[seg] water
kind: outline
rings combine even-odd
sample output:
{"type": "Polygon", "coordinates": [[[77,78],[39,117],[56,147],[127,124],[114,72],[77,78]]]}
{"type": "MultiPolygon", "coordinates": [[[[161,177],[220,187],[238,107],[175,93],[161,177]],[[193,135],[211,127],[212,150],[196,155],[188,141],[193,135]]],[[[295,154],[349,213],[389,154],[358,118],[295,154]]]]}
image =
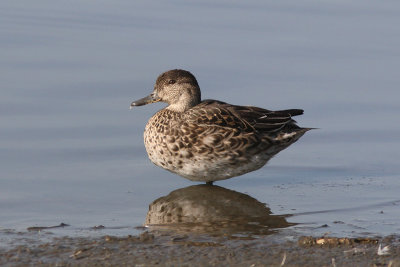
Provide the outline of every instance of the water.
{"type": "Polygon", "coordinates": [[[87,1],[72,2],[36,1],[6,1],[0,3],[0,165],[0,236],[3,241],[32,226],[51,226],[66,222],[70,227],[48,230],[48,233],[72,235],[135,234],[141,231],[134,227],[143,225],[150,202],[175,190],[187,187],[192,183],[156,167],[147,160],[142,139],[144,124],[163,104],[156,104],[128,111],[130,102],[146,95],[151,91],[158,74],[173,67],[187,69],[197,76],[204,98],[220,99],[231,103],[255,105],[271,109],[304,108],[305,114],[297,119],[301,126],[320,128],[306,134],[300,141],[278,155],[263,169],[241,177],[216,183],[221,186],[250,196],[259,202],[267,204],[273,214],[292,214],[286,220],[296,224],[293,229],[303,234],[322,234],[328,232],[336,236],[385,235],[400,232],[399,161],[400,142],[399,103],[400,32],[399,3],[395,1],[333,1],[329,2],[303,1],[274,2],[270,1],[189,3],[184,1],[163,2],[87,1]],[[104,230],[94,230],[90,227],[105,225],[104,230]]]}

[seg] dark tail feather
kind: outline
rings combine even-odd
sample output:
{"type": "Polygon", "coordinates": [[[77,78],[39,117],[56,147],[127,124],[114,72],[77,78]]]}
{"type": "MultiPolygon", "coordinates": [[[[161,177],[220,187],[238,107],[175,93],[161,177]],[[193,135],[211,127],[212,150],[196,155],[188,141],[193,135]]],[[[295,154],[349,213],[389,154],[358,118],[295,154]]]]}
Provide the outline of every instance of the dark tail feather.
{"type": "Polygon", "coordinates": [[[285,115],[289,114],[291,116],[295,116],[302,115],[304,112],[304,110],[300,109],[290,109],[286,110],[282,110],[276,111],[273,113],[285,115]]]}

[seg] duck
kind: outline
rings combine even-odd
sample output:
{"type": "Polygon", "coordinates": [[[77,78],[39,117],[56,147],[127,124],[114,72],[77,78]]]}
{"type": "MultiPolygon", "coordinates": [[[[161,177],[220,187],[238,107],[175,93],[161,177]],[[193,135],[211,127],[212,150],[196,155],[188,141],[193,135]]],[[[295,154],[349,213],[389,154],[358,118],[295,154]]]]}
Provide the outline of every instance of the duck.
{"type": "Polygon", "coordinates": [[[214,182],[242,175],[259,169],[278,153],[291,145],[312,128],[300,128],[292,117],[302,115],[304,111],[300,109],[290,109],[274,111],[258,107],[235,105],[221,101],[209,99],[202,100],[200,88],[195,76],[188,71],[180,69],[174,69],[165,72],[158,76],[153,90],[150,95],[132,102],[130,108],[141,106],[157,102],[164,102],[168,105],[156,113],[147,121],[144,132],[144,144],[150,161],[162,168],[192,181],[205,182],[211,186],[214,182]]]}

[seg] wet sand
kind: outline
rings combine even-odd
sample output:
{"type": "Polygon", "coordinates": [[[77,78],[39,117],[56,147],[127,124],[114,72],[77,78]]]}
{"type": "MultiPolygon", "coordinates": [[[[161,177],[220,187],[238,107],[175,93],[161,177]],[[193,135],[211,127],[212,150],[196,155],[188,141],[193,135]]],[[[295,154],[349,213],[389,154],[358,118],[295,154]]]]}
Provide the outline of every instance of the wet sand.
{"type": "MultiPolygon", "coordinates": [[[[158,198],[150,204],[145,223],[148,227],[136,227],[137,236],[130,235],[112,236],[108,232],[110,228],[101,225],[89,228],[94,232],[87,236],[63,236],[58,232],[71,226],[64,223],[53,226],[29,226],[25,232],[1,231],[3,238],[8,236],[11,241],[0,246],[0,266],[7,266],[120,266],[333,266],[400,266],[400,235],[379,237],[369,233],[361,234],[356,237],[331,237],[328,232],[323,236],[304,236],[304,228],[296,228],[297,224],[286,221],[288,215],[274,215],[266,205],[247,195],[217,186],[195,185],[173,191],[166,196],[158,198]]],[[[328,225],[323,225],[317,228],[329,230],[328,225]]]]}
{"type": "Polygon", "coordinates": [[[400,266],[400,236],[390,236],[382,238],[349,238],[289,236],[282,233],[278,233],[265,236],[237,236],[233,235],[211,236],[195,234],[177,234],[170,231],[153,230],[144,232],[138,236],[115,237],[111,236],[106,236],[99,238],[78,238],[67,237],[55,238],[50,242],[40,242],[33,244],[28,243],[6,248],[0,248],[0,266],[24,266],[28,265],[41,266],[400,266]],[[385,251],[385,246],[389,246],[389,250],[385,251]],[[378,256],[379,245],[381,249],[378,256]]]}

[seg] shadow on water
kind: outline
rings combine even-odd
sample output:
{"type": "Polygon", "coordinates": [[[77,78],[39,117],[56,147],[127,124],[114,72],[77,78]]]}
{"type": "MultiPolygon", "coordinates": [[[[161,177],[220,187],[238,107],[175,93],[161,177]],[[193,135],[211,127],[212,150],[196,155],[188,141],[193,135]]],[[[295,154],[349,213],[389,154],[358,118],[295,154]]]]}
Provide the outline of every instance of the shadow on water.
{"type": "Polygon", "coordinates": [[[145,224],[152,229],[156,229],[171,230],[180,233],[195,233],[215,235],[231,235],[235,234],[256,235],[267,235],[275,233],[280,228],[285,228],[296,224],[287,222],[285,218],[291,215],[272,215],[270,210],[267,206],[248,195],[217,186],[203,185],[195,185],[173,191],[166,196],[160,197],[151,203],[146,218],[145,224]]]}

